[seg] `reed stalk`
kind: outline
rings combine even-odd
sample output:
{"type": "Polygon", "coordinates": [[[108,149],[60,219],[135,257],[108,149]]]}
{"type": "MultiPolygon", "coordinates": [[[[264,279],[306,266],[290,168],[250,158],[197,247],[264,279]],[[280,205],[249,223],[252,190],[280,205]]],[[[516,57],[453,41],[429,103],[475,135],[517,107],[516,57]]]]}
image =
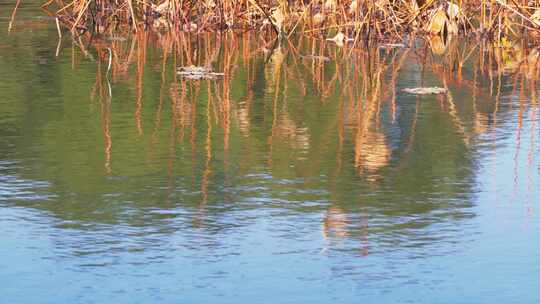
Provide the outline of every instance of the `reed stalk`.
{"type": "Polygon", "coordinates": [[[402,40],[410,34],[429,36],[439,35],[444,37],[451,35],[477,36],[500,41],[504,39],[528,38],[530,42],[540,42],[540,5],[538,1],[514,0],[483,0],[479,1],[467,0],[285,0],[100,0],[74,0],[66,4],[63,0],[48,0],[42,7],[56,17],[73,32],[80,34],[88,31],[102,33],[120,29],[135,31],[141,28],[160,32],[179,31],[196,33],[220,31],[257,31],[265,35],[272,32],[281,37],[299,34],[328,39],[340,44],[361,39],[367,40],[390,41],[402,40]]]}

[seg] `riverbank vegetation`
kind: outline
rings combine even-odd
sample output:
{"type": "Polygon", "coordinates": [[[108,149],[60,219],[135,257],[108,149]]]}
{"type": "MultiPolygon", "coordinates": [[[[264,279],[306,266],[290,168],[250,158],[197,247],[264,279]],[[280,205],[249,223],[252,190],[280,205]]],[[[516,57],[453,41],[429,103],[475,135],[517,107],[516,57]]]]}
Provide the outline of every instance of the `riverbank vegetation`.
{"type": "Polygon", "coordinates": [[[228,30],[274,32],[281,36],[287,36],[296,33],[300,33],[327,39],[331,38],[338,43],[355,42],[359,40],[402,40],[408,34],[452,35],[479,36],[501,41],[510,38],[526,38],[531,41],[540,41],[540,37],[537,33],[540,28],[540,1],[514,0],[346,0],[153,0],[149,1],[135,0],[75,0],[68,2],[61,0],[49,0],[42,5],[46,11],[55,16],[69,29],[78,33],[88,31],[103,33],[127,28],[134,31],[151,29],[161,31],[207,32],[228,30]]]}

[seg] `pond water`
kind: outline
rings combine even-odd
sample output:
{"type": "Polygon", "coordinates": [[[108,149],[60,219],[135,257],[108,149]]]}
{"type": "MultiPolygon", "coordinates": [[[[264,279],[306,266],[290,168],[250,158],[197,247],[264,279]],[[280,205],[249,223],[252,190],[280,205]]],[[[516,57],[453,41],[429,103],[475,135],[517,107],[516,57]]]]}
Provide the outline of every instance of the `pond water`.
{"type": "Polygon", "coordinates": [[[34,6],[23,2],[11,31],[7,31],[12,4],[0,3],[0,303],[492,303],[540,303],[536,288],[540,279],[540,174],[537,71],[530,58],[538,55],[534,50],[493,48],[474,41],[416,41],[407,48],[338,47],[327,41],[296,36],[277,45],[263,34],[161,35],[140,32],[136,35],[74,39],[66,33],[59,43],[55,23],[34,6]],[[179,66],[208,66],[225,75],[214,80],[187,80],[175,72],[179,66]],[[420,86],[448,88],[448,94],[416,96],[402,90],[420,86]]]}

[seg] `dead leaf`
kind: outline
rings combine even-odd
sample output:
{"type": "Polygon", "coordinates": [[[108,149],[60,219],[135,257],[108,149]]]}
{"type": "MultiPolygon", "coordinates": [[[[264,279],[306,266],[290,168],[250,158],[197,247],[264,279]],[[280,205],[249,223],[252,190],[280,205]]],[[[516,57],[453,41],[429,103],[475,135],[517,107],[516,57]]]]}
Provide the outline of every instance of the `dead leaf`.
{"type": "Polygon", "coordinates": [[[319,12],[313,16],[313,23],[316,27],[317,26],[323,23],[325,19],[325,15],[319,12]]]}
{"type": "Polygon", "coordinates": [[[352,41],[353,39],[347,37],[341,32],[340,32],[331,38],[327,38],[326,40],[334,42],[337,46],[342,47],[346,41],[352,41]]]}
{"type": "Polygon", "coordinates": [[[154,7],[154,11],[158,13],[163,14],[167,13],[167,12],[170,8],[170,4],[169,0],[167,0],[162,3],[154,7]]]}
{"type": "Polygon", "coordinates": [[[442,9],[438,9],[432,16],[428,25],[426,29],[429,32],[433,34],[438,34],[442,32],[448,21],[446,14],[442,9]]]}
{"type": "Polygon", "coordinates": [[[458,34],[459,29],[457,23],[457,22],[452,20],[447,23],[447,30],[448,34],[452,34],[453,35],[458,34]]]}
{"type": "Polygon", "coordinates": [[[273,20],[272,20],[277,29],[280,31],[282,30],[284,19],[285,21],[285,17],[280,7],[273,8],[271,16],[273,20]]]}
{"type": "Polygon", "coordinates": [[[530,18],[537,26],[540,26],[540,9],[537,9],[530,18]]]}
{"type": "Polygon", "coordinates": [[[358,7],[358,3],[357,0],[353,0],[350,5],[349,8],[349,14],[351,14],[355,13],[358,7]]]}
{"type": "Polygon", "coordinates": [[[460,7],[456,4],[452,2],[447,2],[448,5],[447,10],[447,14],[450,19],[453,20],[457,19],[461,11],[460,7]]]}
{"type": "Polygon", "coordinates": [[[324,4],[324,9],[330,11],[334,11],[337,6],[337,4],[336,0],[326,0],[324,4]]]}

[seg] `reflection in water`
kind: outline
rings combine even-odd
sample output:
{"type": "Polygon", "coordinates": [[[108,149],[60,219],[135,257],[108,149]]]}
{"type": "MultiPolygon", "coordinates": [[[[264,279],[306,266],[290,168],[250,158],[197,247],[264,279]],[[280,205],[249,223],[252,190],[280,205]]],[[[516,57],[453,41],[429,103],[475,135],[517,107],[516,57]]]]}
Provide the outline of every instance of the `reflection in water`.
{"type": "MultiPolygon", "coordinates": [[[[171,204],[189,198],[197,207],[196,226],[201,226],[210,204],[231,204],[251,196],[242,194],[241,176],[262,170],[271,173],[272,179],[265,191],[278,200],[295,201],[296,186],[287,187],[287,180],[312,179],[317,188],[324,189],[327,178],[332,185],[329,195],[341,202],[372,192],[364,204],[376,214],[393,215],[392,221],[399,221],[400,214],[408,214],[417,226],[419,218],[447,207],[453,218],[469,217],[467,211],[453,208],[470,206],[468,201],[470,169],[463,164],[475,162],[469,155],[472,140],[495,130],[500,100],[502,77],[521,78],[519,83],[514,82],[512,90],[520,89],[515,160],[520,160],[519,154],[526,85],[521,74],[506,76],[507,68],[484,61],[493,60],[496,50],[477,44],[460,46],[451,40],[443,51],[432,50],[435,42],[404,49],[329,49],[325,42],[301,37],[280,43],[263,43],[264,48],[253,34],[190,36],[169,33],[157,35],[141,32],[125,41],[99,41],[93,44],[98,56],[96,83],[90,95],[98,93],[101,101],[104,161],[107,174],[122,176],[123,166],[120,159],[128,156],[141,157],[113,144],[115,124],[129,134],[128,125],[116,124],[111,116],[111,100],[105,89],[108,85],[102,68],[108,57],[107,48],[113,52],[111,79],[113,87],[134,84],[136,99],[134,110],[136,136],[145,138],[146,116],[152,123],[144,165],[158,173],[162,157],[166,158],[167,188],[165,201],[171,204]],[[192,81],[177,79],[176,67],[190,65],[210,66],[226,75],[223,79],[192,81]],[[420,97],[400,95],[400,89],[417,77],[420,85],[438,83],[450,90],[446,96],[420,97]],[[148,87],[147,62],[152,62],[152,73],[156,72],[159,90],[145,97],[143,87],[148,87]],[[492,96],[496,92],[496,104],[477,101],[479,96],[492,96]],[[166,100],[170,100],[171,117],[164,120],[166,100]],[[437,189],[440,179],[453,187],[443,191],[437,189]],[[169,155],[159,155],[163,138],[169,155]],[[436,204],[431,202],[436,196],[451,203],[436,204]],[[132,77],[127,74],[134,59],[136,68],[132,77]],[[460,160],[453,168],[442,160],[460,160]],[[489,93],[480,82],[490,79],[489,93]],[[387,202],[384,208],[376,207],[379,200],[387,202]],[[495,85],[491,79],[493,74],[499,75],[495,85]],[[356,189],[349,187],[358,182],[361,186],[356,189]],[[144,106],[153,100],[158,100],[150,107],[144,106]],[[441,168],[433,168],[433,163],[441,163],[441,168]],[[410,200],[411,206],[401,203],[410,200]]],[[[323,225],[325,233],[345,238],[358,226],[346,225],[344,221],[354,204],[328,208],[323,225]]],[[[531,115],[534,130],[536,115],[531,115]]]]}
{"type": "MultiPolygon", "coordinates": [[[[48,38],[56,34],[53,26],[51,32],[11,34],[10,46],[1,49],[3,75],[0,90],[6,98],[1,104],[0,216],[2,229],[11,231],[15,225],[22,226],[23,248],[16,252],[25,259],[37,254],[24,246],[45,248],[38,266],[49,272],[53,264],[67,265],[59,271],[68,278],[74,272],[84,274],[74,289],[96,284],[102,288],[93,295],[106,300],[116,287],[120,293],[129,289],[120,282],[110,283],[115,273],[140,285],[139,276],[161,282],[162,291],[143,290],[136,293],[144,299],[181,293],[178,285],[189,286],[190,300],[216,300],[219,292],[232,296],[231,285],[263,290],[257,281],[272,288],[281,287],[292,299],[298,290],[319,295],[317,299],[299,296],[303,301],[328,302],[333,296],[351,299],[357,295],[398,299],[407,293],[400,288],[419,281],[431,288],[454,286],[445,278],[461,268],[457,255],[474,268],[480,255],[495,263],[497,258],[481,248],[505,251],[494,239],[509,238],[523,251],[523,260],[530,261],[532,248],[502,222],[525,223],[530,231],[538,227],[534,206],[538,196],[538,152],[537,50],[528,50],[522,43],[503,46],[453,39],[413,40],[407,48],[337,47],[325,41],[304,36],[276,42],[254,33],[191,36],[185,33],[148,33],[142,30],[123,39],[83,36],[63,39],[63,47],[56,57],[56,42],[48,38]],[[176,68],[191,65],[209,67],[224,74],[223,79],[190,81],[178,77],[176,68]],[[403,87],[438,86],[449,89],[446,95],[420,96],[402,94],[403,87]],[[102,275],[109,286],[96,282],[92,275],[102,275]],[[491,212],[499,213],[503,221],[491,220],[491,212]],[[25,228],[30,217],[40,218],[25,228]],[[37,234],[43,241],[31,240],[37,234]]],[[[23,262],[6,275],[15,277],[23,262]]],[[[256,301],[256,296],[242,295],[245,301],[256,301]]],[[[7,236],[5,242],[19,244],[7,236]]],[[[473,299],[486,300],[476,293],[473,299]]]]}
{"type": "MultiPolygon", "coordinates": [[[[345,195],[351,198],[371,188],[373,203],[380,196],[387,200],[390,183],[398,181],[410,171],[419,170],[413,181],[422,189],[433,185],[432,179],[454,179],[457,186],[470,174],[466,167],[456,167],[454,175],[442,172],[430,175],[421,167],[431,166],[440,152],[447,158],[453,154],[463,162],[472,162],[468,155],[472,138],[488,132],[490,123],[495,126],[497,111],[492,105],[478,105],[476,94],[488,94],[478,87],[479,76],[494,66],[484,67],[484,57],[474,53],[478,48],[490,54],[483,45],[467,45],[461,51],[454,42],[446,52],[428,52],[433,43],[412,49],[329,49],[324,41],[301,38],[286,41],[285,45],[264,43],[271,49],[252,47],[259,44],[252,34],[190,37],[183,34],[168,33],[156,36],[142,31],[125,41],[92,40],[98,58],[95,83],[89,91],[91,100],[98,98],[101,110],[103,165],[106,175],[130,178],[123,171],[142,165],[158,173],[163,167],[159,166],[161,156],[167,159],[167,201],[171,203],[178,199],[178,187],[186,187],[202,212],[209,202],[242,200],[242,195],[232,190],[237,184],[233,179],[258,169],[260,157],[268,159],[265,171],[272,172],[274,180],[331,176],[333,184],[342,183],[354,176],[369,183],[345,195]],[[400,95],[400,77],[414,78],[416,66],[421,76],[431,70],[432,76],[420,78],[419,84],[438,81],[450,91],[447,96],[419,97],[400,95]],[[115,112],[110,103],[124,99],[115,88],[124,84],[135,87],[134,129],[138,135],[132,139],[128,124],[115,122],[124,114],[115,112]],[[222,80],[187,81],[178,79],[174,72],[176,67],[189,65],[210,66],[226,74],[222,80]],[[449,127],[428,137],[440,142],[426,142],[431,117],[421,117],[427,121],[419,122],[419,114],[431,112],[441,127],[447,122],[449,127]],[[158,91],[144,93],[149,84],[147,62],[152,62],[152,75],[155,70],[158,91]],[[111,84],[103,67],[107,65],[110,49],[112,53],[111,84]],[[144,142],[142,155],[128,146],[139,141],[138,136],[144,142]],[[473,99],[472,105],[458,104],[457,96],[473,99]],[[159,147],[165,138],[168,156],[162,156],[159,147]],[[166,104],[170,100],[171,115],[164,123],[166,104]],[[179,160],[192,167],[178,170],[179,160]],[[463,69],[468,63],[474,70],[463,73],[463,69]],[[338,158],[333,163],[327,160],[332,153],[338,158]],[[150,125],[151,135],[146,139],[146,125],[150,125]],[[458,88],[463,84],[473,89],[465,91],[458,88]],[[424,159],[415,159],[423,154],[422,149],[427,149],[424,159]],[[459,78],[455,78],[455,68],[460,69],[459,78]],[[112,99],[107,88],[113,86],[112,99]],[[191,177],[191,182],[177,181],[191,177]],[[434,58],[435,54],[443,54],[441,59],[434,58]],[[150,107],[145,104],[157,99],[150,107]],[[159,136],[167,131],[171,136],[159,136]],[[135,68],[130,76],[132,62],[135,68]]],[[[516,156],[518,162],[526,87],[521,77],[516,156]]],[[[398,201],[413,194],[404,190],[394,189],[398,201]]],[[[461,188],[458,192],[438,193],[443,197],[472,192],[461,188]]],[[[89,195],[106,195],[110,190],[95,188],[89,195]]],[[[325,227],[338,227],[339,221],[330,216],[325,227]]],[[[334,185],[330,196],[342,196],[340,185],[334,185]]],[[[411,209],[403,213],[430,212],[435,206],[422,210],[411,209]]],[[[83,54],[89,52],[81,47],[88,44],[83,36],[78,44],[83,54]]],[[[347,236],[346,225],[341,225],[336,235],[347,236]]],[[[332,216],[336,207],[327,212],[332,216]]],[[[385,214],[387,208],[376,211],[385,214]]]]}

